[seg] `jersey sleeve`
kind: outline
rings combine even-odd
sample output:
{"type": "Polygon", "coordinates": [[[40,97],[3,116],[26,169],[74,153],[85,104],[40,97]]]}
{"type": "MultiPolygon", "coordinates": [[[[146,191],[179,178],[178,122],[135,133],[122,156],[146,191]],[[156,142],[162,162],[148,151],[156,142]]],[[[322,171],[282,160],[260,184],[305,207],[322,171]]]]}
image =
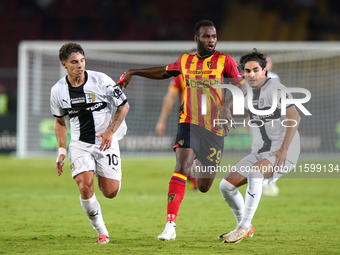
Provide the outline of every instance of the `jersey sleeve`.
{"type": "Polygon", "coordinates": [[[50,104],[51,112],[54,117],[56,117],[60,118],[66,115],[67,115],[67,110],[64,110],[61,106],[59,102],[59,99],[58,86],[56,85],[52,87],[51,91],[50,104]]]}
{"type": "Polygon", "coordinates": [[[180,75],[182,71],[181,70],[181,60],[183,55],[181,55],[177,60],[177,61],[173,63],[168,65],[167,67],[166,65],[166,70],[169,75],[173,76],[177,77],[176,76],[180,75]]]}
{"type": "Polygon", "coordinates": [[[113,106],[118,107],[125,104],[127,101],[127,97],[119,87],[114,87],[115,83],[116,84],[110,77],[107,76],[105,77],[106,81],[105,80],[106,88],[106,95],[107,99],[111,102],[113,106]]]}
{"type": "Polygon", "coordinates": [[[243,77],[243,75],[235,59],[234,59],[229,56],[226,57],[225,66],[225,70],[224,77],[228,78],[232,84],[238,86],[242,85],[245,81],[243,77]]]}

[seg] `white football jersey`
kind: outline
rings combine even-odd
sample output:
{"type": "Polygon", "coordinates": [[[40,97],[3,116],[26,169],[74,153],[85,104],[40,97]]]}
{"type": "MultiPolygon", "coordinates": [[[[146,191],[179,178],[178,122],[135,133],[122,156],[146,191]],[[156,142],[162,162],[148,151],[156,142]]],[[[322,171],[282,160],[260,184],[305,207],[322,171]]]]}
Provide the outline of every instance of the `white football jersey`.
{"type": "MultiPolygon", "coordinates": [[[[102,139],[95,136],[105,132],[111,123],[114,114],[119,106],[125,104],[127,101],[126,97],[119,87],[114,87],[115,83],[110,77],[103,73],[85,70],[85,83],[78,87],[72,87],[66,76],[59,80],[52,88],[50,101],[52,114],[56,117],[62,117],[69,114],[71,133],[71,140],[77,141],[81,141],[92,144],[100,144],[102,139]]],[[[127,127],[124,120],[113,136],[113,140],[121,140],[126,133],[127,127]]]]}
{"type": "MultiPolygon", "coordinates": [[[[245,99],[245,106],[249,113],[251,127],[253,139],[252,146],[252,153],[273,152],[280,148],[284,139],[286,133],[286,129],[285,125],[288,125],[287,121],[281,122],[284,120],[288,120],[287,116],[281,116],[281,89],[287,88],[277,80],[269,78],[261,88],[257,90],[252,90],[253,94],[252,102],[253,106],[256,110],[267,110],[271,108],[273,103],[273,91],[277,91],[277,103],[275,111],[271,114],[267,115],[258,115],[251,112],[248,107],[247,96],[245,99]]],[[[291,144],[299,144],[299,134],[297,130],[291,144]]],[[[291,93],[288,93],[284,96],[288,99],[293,99],[291,93]]],[[[288,105],[287,108],[293,105],[288,105]]]]}

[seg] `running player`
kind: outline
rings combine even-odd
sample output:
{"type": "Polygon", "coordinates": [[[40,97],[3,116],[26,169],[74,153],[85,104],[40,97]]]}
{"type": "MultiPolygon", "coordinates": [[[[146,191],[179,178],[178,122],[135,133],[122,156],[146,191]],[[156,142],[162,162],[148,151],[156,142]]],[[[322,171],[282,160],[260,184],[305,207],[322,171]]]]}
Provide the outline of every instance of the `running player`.
{"type": "MultiPolygon", "coordinates": [[[[180,97],[180,105],[179,109],[182,106],[184,101],[185,81],[182,74],[176,77],[172,77],[169,85],[167,94],[165,95],[160,116],[156,126],[156,131],[159,136],[163,136],[166,130],[166,121],[171,109],[172,109],[174,103],[177,96],[179,95],[180,97]]],[[[187,179],[191,181],[192,185],[193,192],[196,192],[197,188],[197,185],[196,178],[190,175],[187,179]]],[[[196,49],[189,52],[190,55],[194,55],[198,54],[196,49]]],[[[195,168],[197,164],[197,163],[196,159],[193,163],[192,168],[196,169],[195,168]]]]}
{"type": "Polygon", "coordinates": [[[88,218],[98,235],[97,243],[104,244],[110,242],[109,234],[102,217],[101,208],[94,193],[94,174],[98,179],[98,186],[105,197],[110,198],[117,196],[121,186],[121,162],[118,142],[125,134],[127,128],[124,119],[129,110],[129,105],[123,92],[118,88],[114,88],[115,82],[106,74],[85,69],[85,53],[81,46],[75,43],[66,43],[59,49],[59,58],[62,65],[67,71],[67,75],[61,79],[51,88],[51,111],[55,118],[55,132],[59,149],[56,165],[58,175],[62,175],[64,162],[66,157],[66,139],[67,135],[66,124],[66,116],[69,116],[71,131],[71,139],[69,147],[69,154],[72,176],[77,184],[80,192],[80,203],[88,218]]]}
{"type": "MultiPolygon", "coordinates": [[[[215,25],[210,20],[202,20],[195,25],[194,33],[195,31],[194,39],[197,44],[197,55],[184,54],[180,56],[176,62],[167,66],[141,69],[132,69],[127,71],[121,78],[119,85],[124,89],[130,81],[132,76],[136,75],[152,79],[164,79],[182,74],[185,80],[184,103],[180,115],[177,135],[174,148],[176,156],[176,163],[175,170],[169,184],[167,212],[167,220],[164,231],[158,237],[159,240],[174,240],[176,236],[175,228],[177,214],[185,192],[187,176],[189,176],[191,167],[194,159],[197,158],[201,168],[205,166],[216,167],[219,165],[223,151],[225,131],[229,132],[229,127],[226,125],[221,128],[216,127],[212,124],[214,119],[225,119],[233,122],[230,110],[233,102],[232,97],[224,102],[224,94],[222,89],[215,88],[215,84],[219,84],[224,83],[224,77],[228,78],[231,83],[240,87],[246,95],[246,90],[242,73],[238,69],[237,62],[228,55],[215,51],[215,47],[217,42],[217,35],[215,25]],[[201,103],[206,97],[206,105],[201,103]]],[[[207,192],[210,188],[213,182],[216,172],[199,172],[196,176],[198,189],[202,192],[207,192]]]]}
{"type": "MultiPolygon", "coordinates": [[[[286,88],[278,80],[267,77],[266,60],[263,54],[255,51],[241,57],[240,62],[246,79],[253,91],[252,96],[252,103],[255,110],[265,110],[270,109],[274,101],[273,92],[277,92],[277,103],[275,111],[271,114],[265,115],[257,115],[249,111],[250,119],[252,130],[252,150],[250,154],[244,158],[235,166],[235,170],[227,174],[220,184],[220,191],[226,202],[227,202],[237,221],[237,226],[233,231],[223,234],[219,238],[225,243],[238,243],[248,236],[252,236],[254,232],[251,222],[259,203],[261,197],[263,184],[274,182],[279,179],[282,175],[290,171],[297,163],[300,151],[300,141],[297,129],[300,122],[300,117],[294,105],[288,105],[286,108],[286,116],[281,115],[281,91],[286,88]],[[237,188],[247,183],[248,185],[244,200],[237,188]]],[[[290,93],[283,95],[287,98],[292,98],[292,95],[290,93]]],[[[247,100],[245,101],[246,108],[248,109],[247,100]]],[[[251,96],[249,92],[247,96],[251,96]]]]}

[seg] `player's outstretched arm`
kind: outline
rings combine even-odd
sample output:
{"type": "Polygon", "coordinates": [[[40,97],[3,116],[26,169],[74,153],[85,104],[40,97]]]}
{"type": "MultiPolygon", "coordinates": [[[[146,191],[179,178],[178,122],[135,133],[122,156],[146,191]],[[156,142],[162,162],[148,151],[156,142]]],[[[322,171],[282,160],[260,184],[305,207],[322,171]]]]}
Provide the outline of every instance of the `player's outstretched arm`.
{"type": "Polygon", "coordinates": [[[169,78],[172,76],[167,73],[166,68],[167,67],[151,67],[153,68],[137,69],[131,69],[121,75],[120,79],[116,85],[114,86],[120,86],[121,89],[125,89],[130,82],[131,81],[131,77],[135,75],[151,79],[164,79],[169,78]]]}
{"type": "Polygon", "coordinates": [[[275,155],[276,159],[274,167],[276,166],[280,166],[285,163],[288,149],[292,141],[296,131],[299,125],[301,118],[294,105],[290,107],[286,108],[286,115],[288,119],[287,124],[286,133],[282,144],[280,149],[271,154],[271,156],[275,155]]]}
{"type": "Polygon", "coordinates": [[[125,104],[118,107],[116,112],[114,116],[111,124],[104,133],[102,133],[96,136],[97,138],[102,137],[102,141],[99,150],[100,148],[100,151],[104,150],[104,151],[109,148],[110,148],[112,141],[112,137],[113,135],[117,130],[125,118],[130,108],[130,107],[127,101],[125,104]]]}
{"type": "Polygon", "coordinates": [[[64,162],[66,158],[66,151],[67,133],[66,122],[66,118],[65,116],[61,118],[56,117],[55,120],[55,124],[54,129],[55,127],[55,133],[58,145],[59,150],[59,154],[57,158],[56,165],[56,169],[59,176],[63,173],[63,169],[64,162]]]}

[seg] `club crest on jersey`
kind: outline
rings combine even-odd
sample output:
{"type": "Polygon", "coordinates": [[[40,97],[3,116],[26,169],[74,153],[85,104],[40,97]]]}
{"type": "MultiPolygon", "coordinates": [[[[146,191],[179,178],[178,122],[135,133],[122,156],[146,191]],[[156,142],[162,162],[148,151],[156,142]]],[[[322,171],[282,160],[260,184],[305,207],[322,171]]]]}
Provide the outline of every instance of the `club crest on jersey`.
{"type": "Polygon", "coordinates": [[[91,103],[95,101],[95,94],[86,94],[86,99],[87,103],[91,103]]]}
{"type": "Polygon", "coordinates": [[[212,67],[213,63],[213,61],[208,61],[207,63],[207,67],[210,68],[212,67]]]}
{"type": "Polygon", "coordinates": [[[75,169],[74,163],[73,162],[70,166],[72,173],[75,169]]]}
{"type": "Polygon", "coordinates": [[[260,106],[262,107],[264,104],[264,98],[260,98],[260,106]]]}
{"type": "Polygon", "coordinates": [[[168,202],[170,202],[174,201],[174,200],[176,196],[176,194],[169,194],[168,197],[168,202]]]}
{"type": "Polygon", "coordinates": [[[179,143],[178,141],[179,145],[183,146],[184,144],[184,139],[180,140],[179,143]]]}

